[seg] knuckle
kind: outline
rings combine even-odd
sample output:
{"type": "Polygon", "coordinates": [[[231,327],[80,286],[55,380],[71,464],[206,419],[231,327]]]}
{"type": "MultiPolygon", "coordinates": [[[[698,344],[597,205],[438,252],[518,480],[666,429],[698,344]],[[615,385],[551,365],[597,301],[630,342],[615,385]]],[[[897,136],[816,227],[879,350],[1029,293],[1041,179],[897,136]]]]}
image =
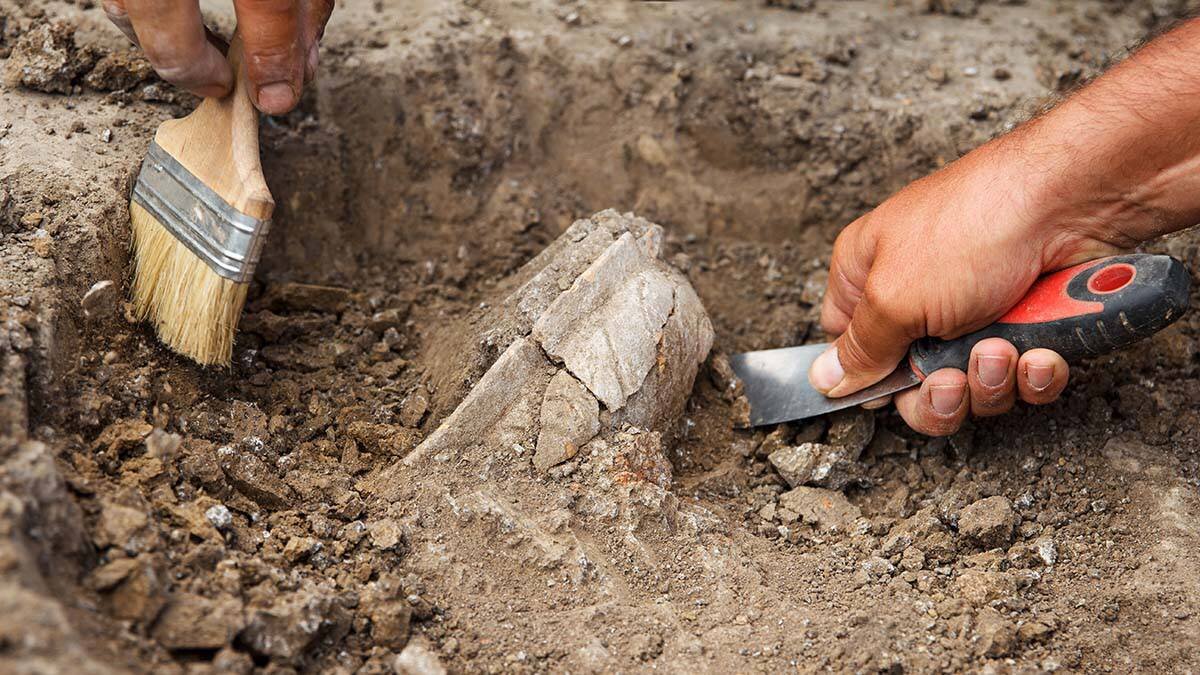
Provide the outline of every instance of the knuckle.
{"type": "Polygon", "coordinates": [[[893,318],[901,315],[902,309],[908,305],[903,298],[893,287],[882,287],[877,283],[870,283],[863,289],[861,301],[874,308],[877,313],[884,317],[893,318]]]}
{"type": "Polygon", "coordinates": [[[861,343],[857,336],[853,321],[844,335],[845,339],[838,345],[838,357],[844,369],[848,372],[859,370],[873,370],[876,366],[876,360],[861,343]]]}
{"type": "Polygon", "coordinates": [[[288,65],[295,60],[296,52],[295,43],[279,44],[268,43],[255,45],[252,49],[248,44],[246,56],[250,68],[265,69],[276,69],[288,65]]]}
{"type": "Polygon", "coordinates": [[[1010,411],[1014,403],[1013,398],[1008,392],[998,392],[991,394],[972,398],[972,412],[975,416],[984,417],[998,416],[1006,413],[1010,411]]]}
{"type": "Polygon", "coordinates": [[[147,56],[157,73],[164,79],[174,84],[182,86],[195,85],[204,81],[209,72],[208,61],[201,55],[193,55],[188,52],[175,49],[164,49],[159,46],[154,47],[146,46],[145,50],[147,56]]]}
{"type": "Polygon", "coordinates": [[[957,417],[948,418],[932,416],[927,417],[922,417],[919,421],[920,428],[915,429],[925,435],[935,437],[949,436],[957,432],[961,425],[962,421],[957,417]]]}

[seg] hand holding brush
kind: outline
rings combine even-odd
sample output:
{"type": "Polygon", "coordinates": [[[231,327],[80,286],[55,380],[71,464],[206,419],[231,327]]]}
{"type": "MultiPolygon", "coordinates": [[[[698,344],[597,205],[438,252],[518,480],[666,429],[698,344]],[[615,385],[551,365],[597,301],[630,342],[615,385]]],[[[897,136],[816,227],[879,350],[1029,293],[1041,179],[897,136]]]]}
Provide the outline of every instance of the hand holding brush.
{"type": "Polygon", "coordinates": [[[268,230],[274,205],[261,170],[258,140],[258,112],[250,99],[241,36],[234,34],[227,57],[235,79],[232,93],[222,98],[207,98],[186,118],[165,121],[157,131],[135,185],[130,209],[133,232],[134,278],[131,292],[136,317],[152,322],[161,340],[174,350],[204,365],[227,365],[231,359],[233,339],[251,279],[268,230]]]}

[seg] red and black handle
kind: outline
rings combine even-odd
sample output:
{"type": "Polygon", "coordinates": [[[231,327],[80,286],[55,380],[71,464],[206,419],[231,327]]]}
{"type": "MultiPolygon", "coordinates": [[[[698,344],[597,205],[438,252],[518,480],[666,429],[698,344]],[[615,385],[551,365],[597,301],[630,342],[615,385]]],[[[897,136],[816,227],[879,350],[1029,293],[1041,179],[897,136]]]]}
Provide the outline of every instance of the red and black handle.
{"type": "Polygon", "coordinates": [[[971,350],[976,343],[991,336],[1006,339],[1022,353],[1035,348],[1051,349],[1069,361],[1107,353],[1123,348],[1150,336],[1177,320],[1188,308],[1190,277],[1182,262],[1165,255],[1129,254],[1094,260],[1044,276],[1030,290],[1020,303],[989,327],[952,340],[925,338],[916,342],[910,350],[910,364],[921,377],[947,366],[966,371],[971,350]]]}

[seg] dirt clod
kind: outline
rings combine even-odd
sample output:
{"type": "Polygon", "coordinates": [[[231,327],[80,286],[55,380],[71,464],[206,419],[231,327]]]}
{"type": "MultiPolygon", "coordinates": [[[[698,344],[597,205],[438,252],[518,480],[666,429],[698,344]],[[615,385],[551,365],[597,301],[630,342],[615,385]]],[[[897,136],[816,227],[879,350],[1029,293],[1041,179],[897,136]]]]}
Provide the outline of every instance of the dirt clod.
{"type": "Polygon", "coordinates": [[[1011,503],[1007,497],[997,495],[976,501],[962,510],[958,523],[960,533],[972,539],[985,548],[1005,547],[1012,542],[1015,528],[1020,519],[1014,512],[1011,503]]]}
{"type": "Polygon", "coordinates": [[[93,50],[76,48],[74,27],[65,21],[39,24],[19,38],[14,46],[5,65],[4,78],[7,87],[21,86],[41,92],[58,93],[70,93],[75,80],[90,69],[96,58],[93,50]]]}
{"type": "Polygon", "coordinates": [[[860,510],[846,499],[845,495],[840,492],[828,489],[808,487],[798,487],[779,496],[780,506],[796,514],[803,520],[822,530],[849,530],[861,514],[860,510]]]}
{"type": "Polygon", "coordinates": [[[192,594],[174,594],[154,625],[152,632],[153,637],[168,650],[217,650],[227,645],[244,625],[242,603],[236,598],[225,596],[212,599],[192,594]]]}

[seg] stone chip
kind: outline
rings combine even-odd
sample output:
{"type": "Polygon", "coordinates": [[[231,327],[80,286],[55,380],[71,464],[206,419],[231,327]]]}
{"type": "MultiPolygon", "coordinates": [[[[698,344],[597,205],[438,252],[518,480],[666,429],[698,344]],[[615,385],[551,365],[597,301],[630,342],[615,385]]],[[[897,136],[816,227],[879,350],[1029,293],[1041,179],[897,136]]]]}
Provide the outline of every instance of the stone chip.
{"type": "Polygon", "coordinates": [[[1019,518],[1014,511],[1011,503],[1007,497],[997,495],[976,501],[962,510],[958,519],[959,532],[986,548],[1006,547],[1012,543],[1016,526],[1019,522],[1019,518]]]}
{"type": "Polygon", "coordinates": [[[561,370],[551,378],[546,390],[540,413],[541,424],[533,462],[538,471],[545,471],[555,465],[574,457],[580,447],[592,439],[599,431],[599,406],[595,397],[567,371],[561,370]]]}
{"type": "Polygon", "coordinates": [[[779,496],[779,505],[799,515],[802,520],[822,530],[848,530],[861,515],[860,509],[849,502],[843,493],[827,489],[811,487],[798,487],[779,496]]]}
{"type": "Polygon", "coordinates": [[[223,596],[213,599],[189,593],[181,593],[172,597],[152,629],[152,637],[169,650],[215,650],[224,647],[243,628],[244,620],[241,601],[231,596],[223,596]]]}

